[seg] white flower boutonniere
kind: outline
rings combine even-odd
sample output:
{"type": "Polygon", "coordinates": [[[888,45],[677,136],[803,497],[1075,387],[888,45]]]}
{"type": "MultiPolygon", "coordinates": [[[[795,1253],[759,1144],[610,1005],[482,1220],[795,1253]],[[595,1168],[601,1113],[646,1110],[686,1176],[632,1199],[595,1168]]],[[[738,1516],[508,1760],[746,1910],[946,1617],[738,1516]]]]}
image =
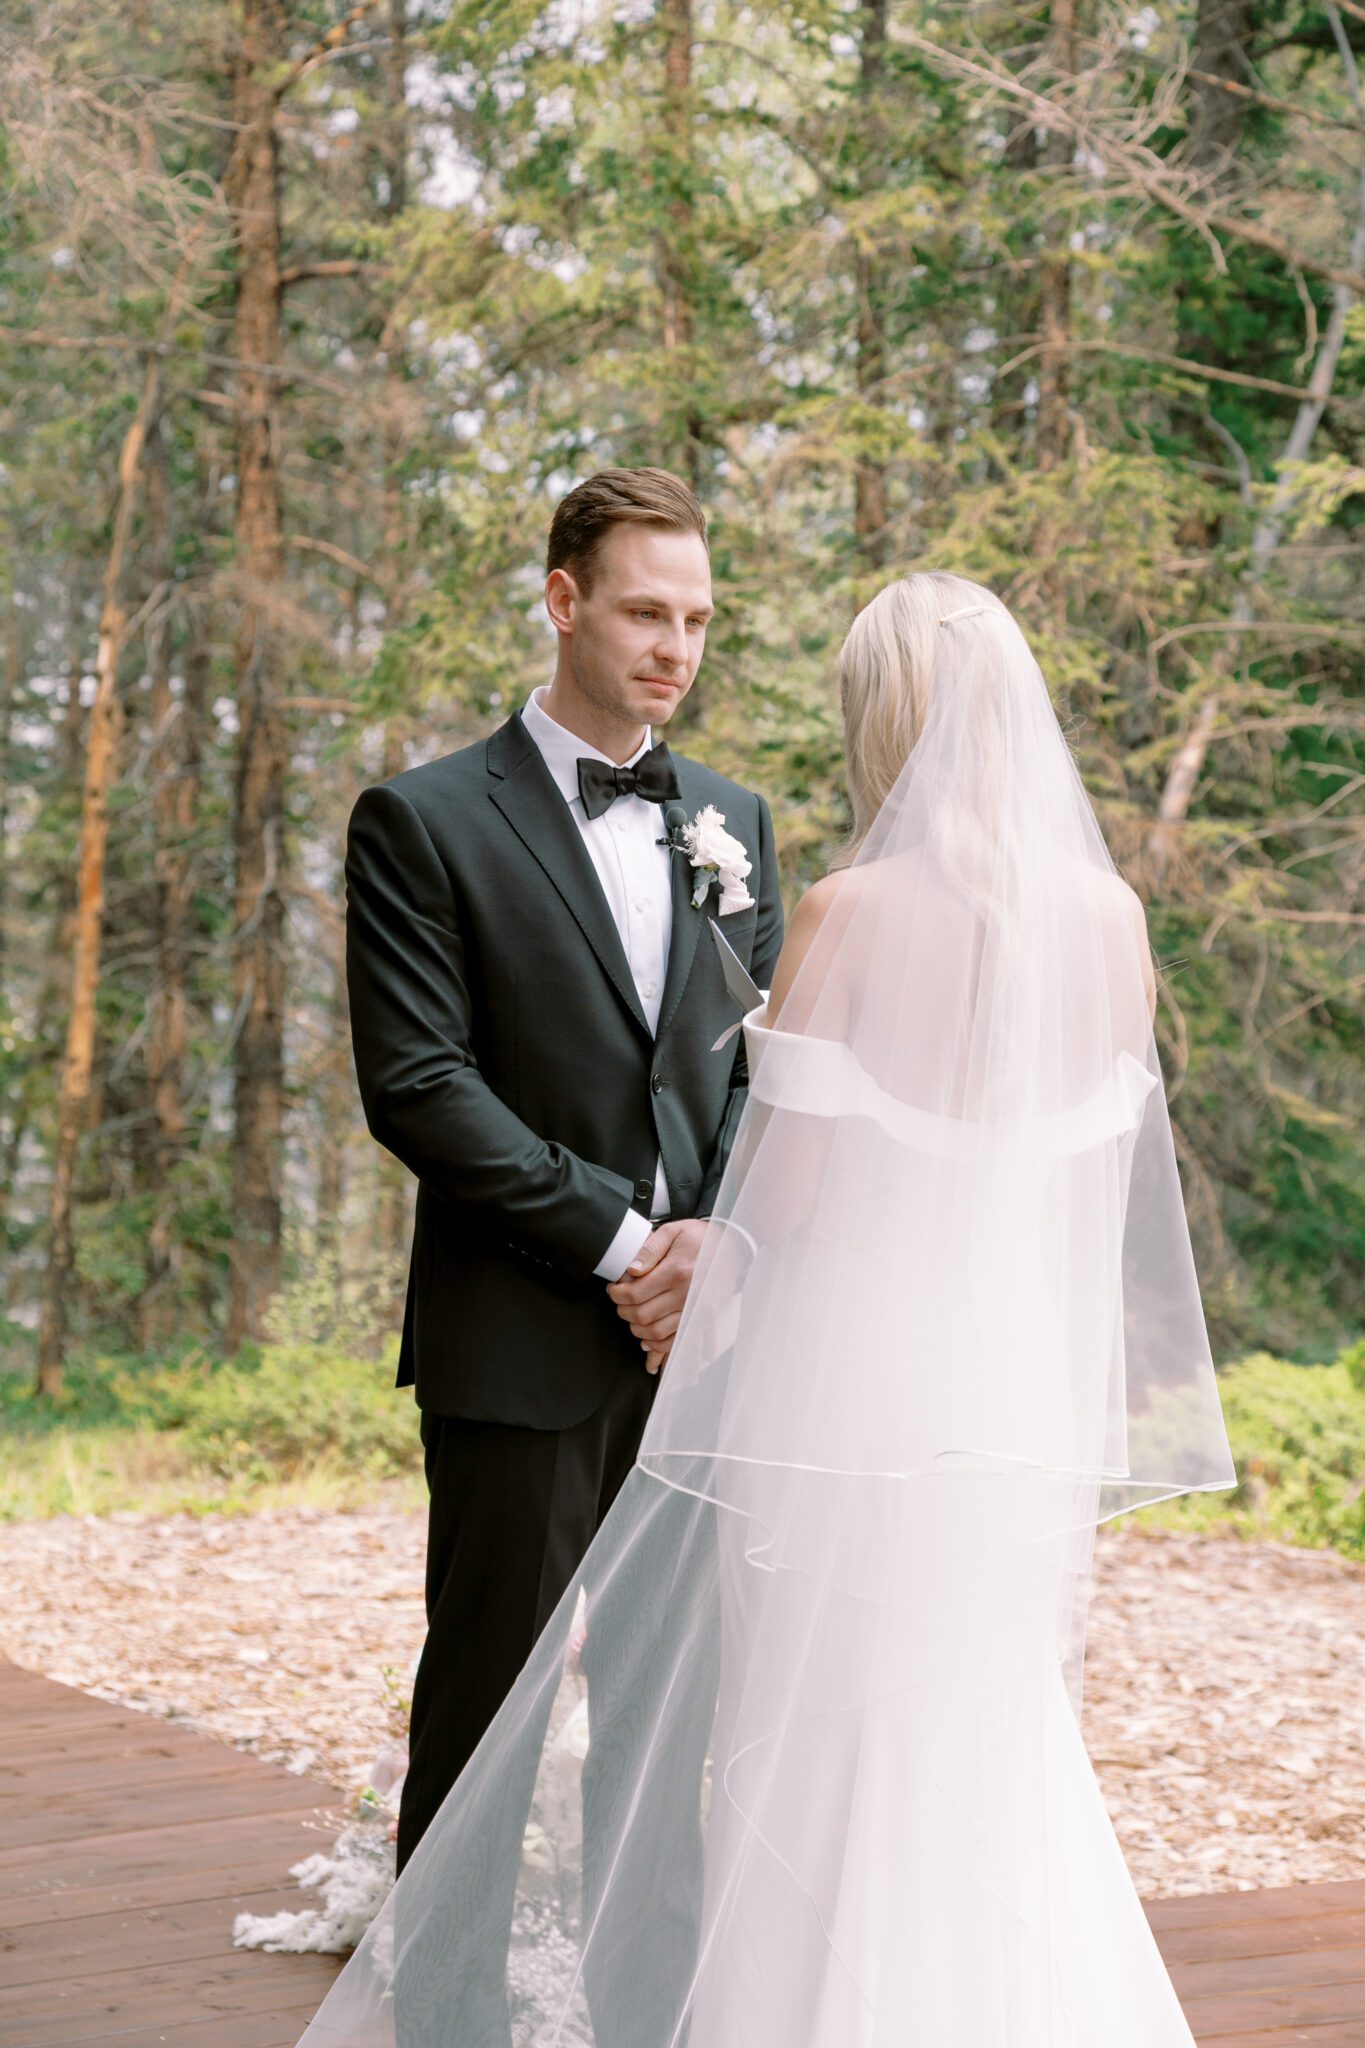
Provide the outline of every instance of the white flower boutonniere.
{"type": "Polygon", "coordinates": [[[700,908],[714,882],[719,882],[721,890],[718,908],[721,917],[748,908],[754,900],[745,886],[745,879],[752,869],[742,843],[726,831],[724,817],[714,805],[706,805],[682,831],[683,846],[696,873],[692,898],[693,908],[700,908]]]}

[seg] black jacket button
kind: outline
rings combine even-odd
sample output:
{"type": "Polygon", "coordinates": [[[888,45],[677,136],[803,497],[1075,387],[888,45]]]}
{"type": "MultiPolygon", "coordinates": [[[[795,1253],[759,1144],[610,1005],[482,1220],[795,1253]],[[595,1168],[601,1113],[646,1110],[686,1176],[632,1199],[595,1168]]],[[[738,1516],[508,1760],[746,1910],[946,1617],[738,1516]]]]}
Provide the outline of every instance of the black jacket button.
{"type": "Polygon", "coordinates": [[[653,1193],[654,1183],[652,1179],[640,1178],[635,1185],[635,1198],[642,1202],[648,1201],[653,1193]]]}
{"type": "Polygon", "coordinates": [[[658,1094],[662,1090],[664,1083],[662,1075],[656,1072],[651,1079],[651,1086],[653,1093],[658,1094]]]}

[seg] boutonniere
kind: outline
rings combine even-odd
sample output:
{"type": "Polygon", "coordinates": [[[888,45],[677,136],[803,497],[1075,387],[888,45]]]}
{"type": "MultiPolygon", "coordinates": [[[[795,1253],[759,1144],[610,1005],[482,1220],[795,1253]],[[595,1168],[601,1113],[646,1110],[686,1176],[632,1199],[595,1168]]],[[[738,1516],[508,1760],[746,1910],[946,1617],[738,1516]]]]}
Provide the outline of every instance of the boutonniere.
{"type": "Polygon", "coordinates": [[[672,851],[685,853],[695,873],[692,897],[693,907],[700,910],[713,884],[719,882],[721,893],[718,907],[721,917],[748,908],[754,901],[744,884],[752,869],[743,844],[725,830],[724,815],[713,805],[705,805],[692,821],[669,833],[668,843],[672,851]]]}

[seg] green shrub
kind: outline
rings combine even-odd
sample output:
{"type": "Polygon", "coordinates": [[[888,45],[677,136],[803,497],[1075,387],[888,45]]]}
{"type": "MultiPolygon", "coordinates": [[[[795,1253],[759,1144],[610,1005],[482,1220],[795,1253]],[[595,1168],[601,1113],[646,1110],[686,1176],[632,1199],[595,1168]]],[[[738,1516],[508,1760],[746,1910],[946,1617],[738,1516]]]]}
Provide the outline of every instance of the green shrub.
{"type": "Polygon", "coordinates": [[[71,1361],[58,1397],[37,1398],[27,1374],[0,1372],[0,1515],[23,1518],[66,1512],[250,1506],[288,1495],[351,1504],[373,1495],[375,1484],[421,1471],[421,1450],[413,1398],[395,1389],[396,1339],[378,1357],[352,1356],[326,1344],[279,1343],[247,1348],[233,1361],[214,1359],[196,1346],[168,1359],[85,1357],[71,1361]]]}
{"type": "Polygon", "coordinates": [[[179,1424],[188,1445],[211,1469],[223,1475],[293,1473],[320,1458],[331,1458],[355,1473],[383,1479],[420,1462],[420,1446],[412,1401],[393,1390],[397,1342],[378,1360],[338,1356],[320,1345],[266,1345],[255,1362],[230,1370],[220,1369],[175,1393],[179,1424]]]}
{"type": "Polygon", "coordinates": [[[1230,1494],[1193,1496],[1150,1511],[1144,1519],[1182,1526],[1230,1525],[1241,1533],[1312,1548],[1332,1547],[1350,1557],[1365,1558],[1365,1342],[1355,1344],[1330,1364],[1300,1365],[1261,1352],[1227,1367],[1220,1376],[1220,1391],[1239,1483],[1230,1494]]]}

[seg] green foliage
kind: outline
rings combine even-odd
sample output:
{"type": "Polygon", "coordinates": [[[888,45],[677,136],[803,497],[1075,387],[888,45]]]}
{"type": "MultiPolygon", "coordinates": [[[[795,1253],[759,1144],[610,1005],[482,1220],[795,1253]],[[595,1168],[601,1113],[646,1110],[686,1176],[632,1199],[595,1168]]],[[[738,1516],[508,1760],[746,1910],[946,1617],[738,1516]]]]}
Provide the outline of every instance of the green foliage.
{"type": "Polygon", "coordinates": [[[397,1339],[378,1361],[344,1356],[324,1346],[264,1346],[256,1357],[206,1371],[192,1362],[156,1377],[149,1391],[156,1428],[180,1430],[190,1454],[222,1478],[296,1474],[312,1460],[333,1458],[358,1476],[386,1478],[410,1467],[416,1455],[415,1419],[409,1402],[396,1396],[393,1389],[397,1339]]]}
{"type": "Polygon", "coordinates": [[[168,1359],[89,1354],[71,1362],[61,1395],[41,1400],[17,1372],[0,1373],[0,1513],[15,1520],[64,1512],[255,1507],[289,1499],[347,1506],[372,1498],[385,1482],[414,1477],[422,1462],[416,1416],[410,1398],[394,1390],[396,1340],[379,1358],[349,1356],[325,1344],[267,1345],[228,1362],[191,1347],[168,1359]]]}
{"type": "Polygon", "coordinates": [[[1350,1557],[1365,1559],[1365,1342],[1359,1342],[1327,1364],[1301,1365],[1260,1352],[1227,1367],[1220,1377],[1220,1394],[1237,1469],[1238,1487],[1229,1495],[1196,1495],[1145,1512],[1143,1519],[1184,1527],[1230,1526],[1246,1537],[1269,1538],[1309,1548],[1333,1548],[1350,1557]]]}

